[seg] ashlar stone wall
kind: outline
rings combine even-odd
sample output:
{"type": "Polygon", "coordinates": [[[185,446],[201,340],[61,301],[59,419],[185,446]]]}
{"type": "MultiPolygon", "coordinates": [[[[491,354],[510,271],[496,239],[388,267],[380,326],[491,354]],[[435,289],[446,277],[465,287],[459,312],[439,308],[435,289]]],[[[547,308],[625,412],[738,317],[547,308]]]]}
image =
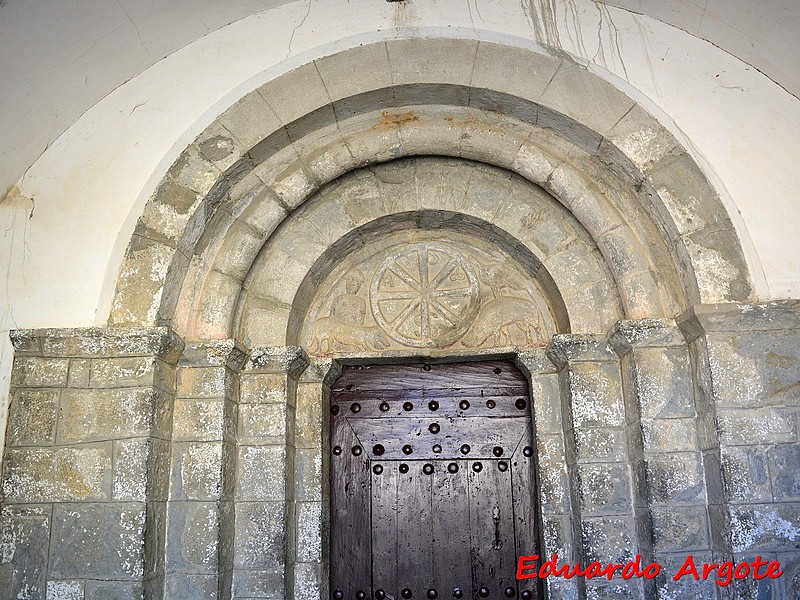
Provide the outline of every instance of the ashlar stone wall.
{"type": "MultiPolygon", "coordinates": [[[[241,348],[232,339],[184,343],[166,328],[128,330],[49,330],[17,332],[13,391],[3,470],[3,503],[0,526],[0,598],[61,599],[315,599],[328,597],[328,391],[343,361],[375,361],[377,357],[309,355],[300,347],[241,348]]],[[[538,494],[544,556],[557,553],[563,562],[624,561],[640,553],[643,565],[655,560],[663,571],[654,581],[547,579],[548,598],[771,598],[790,598],[800,587],[800,498],[797,383],[800,360],[800,308],[795,301],[763,305],[700,305],[677,320],[620,321],[608,334],[556,334],[546,347],[503,349],[529,377],[537,448],[538,494]],[[689,553],[698,561],[779,560],[785,573],[777,579],[735,581],[727,588],[686,577],[675,583],[671,577],[689,553]]],[[[499,354],[488,347],[474,356],[499,354]]]]}

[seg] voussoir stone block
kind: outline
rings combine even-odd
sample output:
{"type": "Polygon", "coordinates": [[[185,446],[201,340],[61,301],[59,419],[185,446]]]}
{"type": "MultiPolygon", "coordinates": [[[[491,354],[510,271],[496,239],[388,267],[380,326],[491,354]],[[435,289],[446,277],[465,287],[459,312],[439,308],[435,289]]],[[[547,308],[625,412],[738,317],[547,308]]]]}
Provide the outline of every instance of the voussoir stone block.
{"type": "Polygon", "coordinates": [[[449,83],[469,86],[472,74],[478,42],[473,40],[455,39],[426,40],[421,44],[419,39],[390,40],[386,45],[394,85],[426,83],[449,83]]]}
{"type": "Polygon", "coordinates": [[[272,109],[282,123],[288,124],[330,103],[330,99],[322,79],[314,63],[309,63],[291,71],[259,87],[258,92],[272,109]],[[298,94],[296,90],[302,90],[302,94],[298,94]]]}
{"type": "Polygon", "coordinates": [[[633,101],[609,83],[591,75],[585,68],[562,62],[541,96],[541,102],[551,108],[568,116],[601,135],[607,134],[634,105],[633,101]]]}
{"type": "Polygon", "coordinates": [[[334,101],[381,88],[391,88],[392,80],[386,45],[383,41],[336,53],[316,60],[315,64],[331,99],[334,101]]]}

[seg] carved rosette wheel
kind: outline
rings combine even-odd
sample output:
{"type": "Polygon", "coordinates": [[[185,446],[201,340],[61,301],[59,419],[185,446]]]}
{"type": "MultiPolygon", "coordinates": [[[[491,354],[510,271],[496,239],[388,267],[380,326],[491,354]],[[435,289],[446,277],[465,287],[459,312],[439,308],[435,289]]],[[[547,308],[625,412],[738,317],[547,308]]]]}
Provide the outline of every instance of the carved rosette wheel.
{"type": "Polygon", "coordinates": [[[439,243],[426,242],[395,247],[374,274],[370,292],[370,303],[375,320],[385,333],[397,342],[413,347],[446,347],[462,337],[473,323],[480,305],[480,284],[474,268],[466,258],[454,249],[439,243]]]}

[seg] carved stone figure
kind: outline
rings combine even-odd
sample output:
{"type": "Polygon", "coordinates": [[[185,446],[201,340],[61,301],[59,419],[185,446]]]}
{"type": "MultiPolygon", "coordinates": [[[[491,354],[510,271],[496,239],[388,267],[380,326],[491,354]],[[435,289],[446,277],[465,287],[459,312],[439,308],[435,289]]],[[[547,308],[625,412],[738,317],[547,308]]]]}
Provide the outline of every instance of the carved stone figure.
{"type": "Polygon", "coordinates": [[[461,341],[462,346],[473,348],[487,346],[535,345],[544,338],[540,313],[535,303],[527,299],[509,296],[500,296],[487,301],[482,305],[474,326],[461,341]]]}
{"type": "Polygon", "coordinates": [[[336,351],[356,351],[383,350],[389,347],[389,341],[378,328],[365,325],[367,306],[365,300],[358,295],[364,283],[364,276],[357,268],[345,276],[345,293],[335,297],[331,304],[329,316],[318,318],[312,328],[311,352],[328,353],[336,351]]]}

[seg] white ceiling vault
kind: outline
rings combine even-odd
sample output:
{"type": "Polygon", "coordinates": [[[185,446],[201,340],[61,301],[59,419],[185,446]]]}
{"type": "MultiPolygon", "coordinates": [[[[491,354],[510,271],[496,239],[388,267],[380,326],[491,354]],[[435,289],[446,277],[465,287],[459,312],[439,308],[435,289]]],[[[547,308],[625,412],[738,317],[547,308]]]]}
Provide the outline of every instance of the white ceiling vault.
{"type": "MultiPolygon", "coordinates": [[[[172,53],[229,24],[290,2],[283,0],[170,0],[77,0],[69,2],[48,2],[24,0],[0,0],[0,72],[3,78],[0,93],[0,198],[18,180],[41,152],[93,105],[120,85],[172,53]]],[[[765,74],[795,96],[800,96],[800,3],[795,0],[608,0],[594,4],[606,4],[657,19],[714,44],[765,74]]],[[[557,18],[570,19],[578,8],[571,0],[531,0],[530,11],[551,13],[557,18]]],[[[436,4],[436,0],[405,0],[409,3],[436,4]]],[[[463,10],[468,11],[476,0],[464,0],[463,10]]],[[[342,2],[342,11],[347,10],[349,2],[342,2]]]]}

